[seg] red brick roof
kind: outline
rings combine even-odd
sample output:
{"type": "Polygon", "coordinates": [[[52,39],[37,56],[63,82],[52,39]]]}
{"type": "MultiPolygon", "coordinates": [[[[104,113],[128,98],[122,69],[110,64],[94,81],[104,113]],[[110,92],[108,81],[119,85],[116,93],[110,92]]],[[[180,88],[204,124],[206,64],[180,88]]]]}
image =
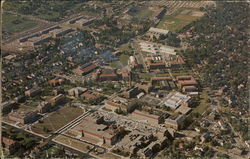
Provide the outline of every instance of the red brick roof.
{"type": "Polygon", "coordinates": [[[192,76],[176,76],[176,79],[179,80],[184,80],[182,79],[187,80],[194,80],[194,77],[192,76]]]}
{"type": "Polygon", "coordinates": [[[163,62],[159,62],[155,63],[149,63],[150,66],[159,66],[164,65],[165,67],[165,63],[163,62]]]}
{"type": "Polygon", "coordinates": [[[195,81],[192,81],[182,82],[182,81],[178,83],[181,87],[191,85],[196,85],[199,84],[195,81]]]}
{"type": "Polygon", "coordinates": [[[107,101],[106,103],[112,106],[119,108],[123,108],[127,109],[128,108],[124,105],[118,104],[111,101],[107,101]]]}
{"type": "Polygon", "coordinates": [[[96,96],[88,92],[86,92],[81,95],[81,96],[85,97],[87,99],[92,99],[96,98],[96,96]]]}
{"type": "Polygon", "coordinates": [[[48,81],[50,84],[54,83],[52,84],[63,82],[65,80],[63,79],[53,79],[48,81]]]}
{"type": "Polygon", "coordinates": [[[16,143],[17,142],[13,140],[5,137],[2,137],[2,142],[7,146],[11,145],[16,143]]]}
{"type": "Polygon", "coordinates": [[[83,71],[85,73],[86,73],[96,68],[97,66],[94,64],[92,64],[80,70],[83,71]]]}
{"type": "Polygon", "coordinates": [[[191,89],[189,88],[193,89],[197,89],[197,87],[195,86],[183,86],[184,89],[191,89]]]}
{"type": "Polygon", "coordinates": [[[9,113],[8,116],[11,117],[18,118],[19,119],[23,119],[23,117],[18,114],[14,112],[13,113],[9,113]]]}
{"type": "Polygon", "coordinates": [[[110,74],[101,74],[100,77],[114,77],[118,76],[114,73],[110,74]]]}

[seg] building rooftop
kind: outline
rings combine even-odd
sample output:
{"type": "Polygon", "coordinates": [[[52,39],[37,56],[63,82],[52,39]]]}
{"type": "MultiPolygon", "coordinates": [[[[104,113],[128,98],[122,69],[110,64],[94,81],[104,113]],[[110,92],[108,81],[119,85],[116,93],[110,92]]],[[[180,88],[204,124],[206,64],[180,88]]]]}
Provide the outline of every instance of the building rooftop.
{"type": "Polygon", "coordinates": [[[114,125],[110,125],[98,124],[94,121],[100,119],[96,116],[89,116],[77,127],[78,131],[82,131],[82,132],[90,134],[97,137],[101,139],[106,138],[106,139],[110,139],[119,132],[119,127],[118,127],[114,125]],[[88,122],[91,121],[93,122],[88,122]]]}
{"type": "Polygon", "coordinates": [[[193,80],[182,80],[184,81],[179,81],[178,84],[182,86],[191,84],[196,85],[198,84],[197,81],[193,80]]]}
{"type": "Polygon", "coordinates": [[[17,142],[9,138],[3,137],[2,138],[2,142],[6,145],[11,145],[16,143],[17,142]]]}
{"type": "Polygon", "coordinates": [[[149,53],[155,54],[159,54],[167,56],[170,55],[176,55],[176,51],[174,50],[178,49],[170,46],[164,45],[162,45],[160,44],[147,41],[139,41],[139,43],[141,50],[149,53]]]}
{"type": "Polygon", "coordinates": [[[175,109],[179,107],[183,102],[186,102],[192,98],[179,92],[172,92],[168,94],[163,100],[164,105],[173,109],[175,109]]]}
{"type": "Polygon", "coordinates": [[[132,113],[134,114],[145,117],[145,121],[148,117],[148,119],[158,120],[159,118],[159,116],[157,115],[151,114],[145,111],[142,111],[136,110],[132,113]]]}
{"type": "Polygon", "coordinates": [[[115,74],[115,70],[111,69],[104,69],[100,72],[102,72],[102,74],[115,74]]]}
{"type": "Polygon", "coordinates": [[[80,95],[88,99],[92,99],[96,98],[96,95],[88,91],[86,92],[85,92],[82,94],[80,95]]]}
{"type": "Polygon", "coordinates": [[[16,103],[14,102],[16,101],[7,101],[2,103],[1,102],[0,106],[3,108],[16,103]]]}
{"type": "Polygon", "coordinates": [[[58,95],[52,98],[53,99],[55,99],[60,98],[64,96],[63,94],[58,94],[58,95]]]}
{"type": "Polygon", "coordinates": [[[21,118],[19,119],[24,118],[32,114],[37,112],[38,111],[24,110],[20,110],[22,111],[18,111],[12,112],[8,115],[13,116],[17,118],[21,118]]]}
{"type": "Polygon", "coordinates": [[[197,89],[197,87],[195,86],[183,86],[184,89],[188,89],[192,88],[193,89],[197,89]]]}
{"type": "Polygon", "coordinates": [[[83,64],[85,65],[80,66],[80,70],[84,72],[85,73],[90,71],[98,67],[94,64],[92,63],[86,63],[88,64],[83,64]]]}
{"type": "Polygon", "coordinates": [[[165,35],[169,32],[168,30],[156,28],[151,27],[149,30],[149,32],[157,33],[165,35]]]}
{"type": "Polygon", "coordinates": [[[74,88],[70,88],[72,89],[68,90],[69,92],[72,91],[78,92],[78,94],[80,94],[87,91],[89,89],[81,87],[76,87],[74,88]]]}
{"type": "Polygon", "coordinates": [[[181,106],[175,110],[177,111],[175,112],[179,112],[186,115],[187,114],[192,110],[192,109],[186,106],[182,106],[184,105],[181,106]]]}

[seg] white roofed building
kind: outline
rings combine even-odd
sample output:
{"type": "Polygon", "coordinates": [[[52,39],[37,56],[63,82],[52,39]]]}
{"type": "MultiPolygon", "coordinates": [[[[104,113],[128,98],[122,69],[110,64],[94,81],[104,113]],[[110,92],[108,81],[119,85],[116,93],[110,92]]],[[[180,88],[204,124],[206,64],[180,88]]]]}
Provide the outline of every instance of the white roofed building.
{"type": "Polygon", "coordinates": [[[170,109],[174,109],[174,110],[183,105],[184,106],[188,106],[190,104],[191,98],[192,97],[183,94],[179,92],[172,92],[170,93],[163,99],[161,104],[164,104],[162,105],[172,108],[170,109]]]}
{"type": "Polygon", "coordinates": [[[150,33],[151,35],[157,37],[158,39],[160,35],[167,35],[169,31],[169,30],[162,29],[156,28],[151,27],[148,31],[149,35],[150,33]]]}

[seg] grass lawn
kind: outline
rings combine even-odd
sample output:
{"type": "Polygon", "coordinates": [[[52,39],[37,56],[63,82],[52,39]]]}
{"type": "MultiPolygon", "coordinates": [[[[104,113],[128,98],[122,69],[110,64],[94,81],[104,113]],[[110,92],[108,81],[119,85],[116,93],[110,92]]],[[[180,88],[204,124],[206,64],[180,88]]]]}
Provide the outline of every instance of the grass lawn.
{"type": "Polygon", "coordinates": [[[250,33],[250,28],[249,28],[245,30],[247,31],[246,32],[250,33]]]}
{"type": "Polygon", "coordinates": [[[126,44],[121,45],[119,48],[120,51],[127,52],[134,51],[129,47],[130,45],[130,43],[126,43],[126,44]]]}
{"type": "Polygon", "coordinates": [[[180,15],[180,14],[176,16],[165,16],[162,21],[158,24],[157,28],[166,29],[172,31],[178,31],[193,21],[199,18],[199,17],[188,15],[180,15]]]}
{"type": "Polygon", "coordinates": [[[125,67],[128,63],[129,56],[124,54],[123,54],[119,57],[119,61],[121,61],[121,62],[125,67]]]}
{"type": "Polygon", "coordinates": [[[110,63],[110,66],[113,68],[117,69],[121,69],[122,67],[119,63],[119,61],[114,61],[110,63]]]}
{"type": "Polygon", "coordinates": [[[201,114],[204,113],[209,106],[210,105],[207,101],[208,97],[209,98],[208,94],[206,90],[203,90],[201,93],[200,98],[201,96],[200,103],[192,112],[193,113],[197,113],[201,114]]]}
{"type": "Polygon", "coordinates": [[[48,136],[53,132],[57,130],[71,121],[77,117],[84,113],[82,109],[77,107],[73,107],[65,106],[54,112],[50,114],[49,115],[49,116],[43,119],[42,123],[37,123],[33,126],[32,127],[32,131],[41,134],[45,136],[48,136]],[[45,132],[44,129],[45,128],[46,128],[50,131],[49,132],[45,132]]]}
{"type": "Polygon", "coordinates": [[[140,73],[139,76],[141,78],[149,81],[151,77],[151,74],[147,73],[140,73]]]}
{"type": "Polygon", "coordinates": [[[5,31],[11,33],[21,32],[22,31],[30,29],[36,26],[37,26],[38,23],[35,22],[26,18],[22,17],[7,13],[4,13],[3,16],[3,25],[2,23],[3,31],[5,31]]]}
{"type": "Polygon", "coordinates": [[[158,25],[157,28],[166,29],[172,31],[178,31],[182,29],[185,26],[201,17],[203,15],[199,16],[194,16],[192,15],[193,11],[198,11],[194,9],[190,9],[186,8],[188,12],[186,14],[182,14],[181,11],[185,10],[185,8],[180,8],[180,9],[176,11],[173,15],[165,15],[161,21],[158,25]]]}
{"type": "Polygon", "coordinates": [[[52,11],[48,11],[48,12],[44,14],[40,14],[36,17],[50,21],[53,21],[53,19],[58,18],[60,18],[60,16],[59,12],[52,11]]]}
{"type": "Polygon", "coordinates": [[[162,73],[160,74],[156,74],[157,77],[163,77],[170,76],[170,74],[168,73],[162,73]]]}
{"type": "Polygon", "coordinates": [[[139,12],[136,16],[139,18],[146,18],[150,17],[153,13],[153,11],[148,9],[143,9],[139,11],[139,12]]]}
{"type": "Polygon", "coordinates": [[[119,61],[114,61],[110,63],[110,65],[112,68],[121,69],[123,64],[123,66],[126,66],[128,65],[128,62],[129,56],[127,55],[123,54],[119,56],[119,61]]]}

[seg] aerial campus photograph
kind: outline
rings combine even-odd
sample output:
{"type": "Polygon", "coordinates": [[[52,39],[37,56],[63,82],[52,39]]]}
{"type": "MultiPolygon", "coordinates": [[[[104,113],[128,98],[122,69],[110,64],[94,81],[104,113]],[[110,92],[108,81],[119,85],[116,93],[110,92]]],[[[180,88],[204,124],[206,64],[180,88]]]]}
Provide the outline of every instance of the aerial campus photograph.
{"type": "Polygon", "coordinates": [[[249,100],[250,62],[250,12],[249,1],[219,1],[189,0],[185,1],[153,0],[1,0],[1,24],[0,103],[1,109],[0,156],[4,159],[131,159],[250,159],[250,134],[249,130],[250,118],[249,100]]]}

